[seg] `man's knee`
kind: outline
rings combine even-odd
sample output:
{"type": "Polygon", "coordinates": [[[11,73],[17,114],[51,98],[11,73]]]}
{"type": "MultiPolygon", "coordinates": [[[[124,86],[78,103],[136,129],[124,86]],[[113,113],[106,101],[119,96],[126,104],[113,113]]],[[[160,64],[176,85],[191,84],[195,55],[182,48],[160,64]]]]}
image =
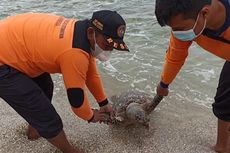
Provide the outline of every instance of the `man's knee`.
{"type": "Polygon", "coordinates": [[[63,124],[61,119],[58,115],[55,119],[51,120],[48,122],[41,123],[35,127],[40,135],[44,138],[49,139],[56,137],[62,130],[63,128],[63,124]]]}

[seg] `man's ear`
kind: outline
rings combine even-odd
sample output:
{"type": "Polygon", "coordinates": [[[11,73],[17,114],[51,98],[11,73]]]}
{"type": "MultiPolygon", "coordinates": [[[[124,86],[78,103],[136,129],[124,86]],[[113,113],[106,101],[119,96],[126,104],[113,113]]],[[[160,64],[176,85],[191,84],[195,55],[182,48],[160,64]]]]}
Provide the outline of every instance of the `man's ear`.
{"type": "Polygon", "coordinates": [[[95,44],[94,46],[95,42],[94,37],[95,33],[94,35],[95,32],[93,28],[91,27],[90,26],[87,30],[87,37],[89,41],[90,45],[91,48],[94,49],[95,49],[95,44]]]}
{"type": "Polygon", "coordinates": [[[91,27],[90,26],[87,30],[87,37],[91,42],[94,38],[94,29],[91,27]]]}
{"type": "Polygon", "coordinates": [[[200,12],[201,14],[204,18],[208,18],[208,17],[210,13],[211,6],[209,5],[207,5],[203,7],[200,12]]]}

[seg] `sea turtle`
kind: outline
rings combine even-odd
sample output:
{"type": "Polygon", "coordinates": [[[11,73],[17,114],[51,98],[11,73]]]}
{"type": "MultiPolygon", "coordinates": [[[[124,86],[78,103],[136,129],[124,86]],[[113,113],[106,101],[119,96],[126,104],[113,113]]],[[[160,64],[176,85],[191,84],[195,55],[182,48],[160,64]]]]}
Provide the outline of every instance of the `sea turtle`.
{"type": "Polygon", "coordinates": [[[145,126],[148,127],[150,119],[149,118],[149,114],[152,112],[162,99],[164,97],[156,95],[155,97],[151,97],[149,94],[132,89],[122,93],[118,95],[115,95],[111,97],[110,98],[111,103],[112,103],[115,114],[115,116],[113,120],[112,118],[112,123],[126,126],[134,124],[140,124],[145,126]]]}

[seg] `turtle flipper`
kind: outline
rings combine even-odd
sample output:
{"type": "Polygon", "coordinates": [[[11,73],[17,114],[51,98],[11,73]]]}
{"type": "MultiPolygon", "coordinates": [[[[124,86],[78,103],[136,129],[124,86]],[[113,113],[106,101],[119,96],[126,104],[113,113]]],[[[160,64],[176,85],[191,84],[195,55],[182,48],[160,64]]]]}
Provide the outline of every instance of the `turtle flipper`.
{"type": "Polygon", "coordinates": [[[124,117],[120,116],[116,116],[118,117],[115,117],[116,120],[121,122],[124,121],[124,117]]]}
{"type": "Polygon", "coordinates": [[[149,104],[148,102],[148,107],[146,108],[146,112],[148,112],[150,114],[157,106],[161,101],[163,98],[163,96],[157,95],[155,95],[155,96],[151,102],[149,104]]]}

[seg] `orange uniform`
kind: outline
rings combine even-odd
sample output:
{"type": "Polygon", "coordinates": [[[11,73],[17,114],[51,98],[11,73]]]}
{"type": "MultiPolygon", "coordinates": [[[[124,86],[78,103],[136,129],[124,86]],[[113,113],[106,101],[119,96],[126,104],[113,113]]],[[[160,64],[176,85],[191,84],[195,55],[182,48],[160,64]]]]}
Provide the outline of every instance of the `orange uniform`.
{"type": "MultiPolygon", "coordinates": [[[[161,81],[159,85],[159,89],[164,88],[162,94],[167,94],[167,89],[169,84],[173,81],[183,65],[188,55],[188,50],[192,43],[195,42],[205,50],[221,58],[226,60],[221,71],[218,85],[212,106],[214,115],[219,119],[223,121],[230,122],[230,60],[230,0],[219,0],[218,3],[219,3],[217,7],[221,14],[225,15],[221,17],[224,19],[224,23],[218,28],[213,30],[208,28],[210,23],[211,18],[207,18],[204,14],[205,12],[203,8],[210,5],[210,12],[215,11],[212,5],[216,5],[215,2],[207,1],[198,4],[194,1],[186,1],[184,4],[181,0],[178,4],[174,4],[166,0],[159,0],[156,6],[156,14],[158,21],[161,26],[167,25],[168,23],[173,26],[172,31],[170,38],[169,46],[167,50],[165,61],[163,69],[161,76],[161,81]],[[197,13],[197,17],[193,25],[188,26],[188,22],[181,27],[175,27],[179,25],[177,24],[174,26],[173,22],[169,23],[170,20],[174,19],[179,21],[179,19],[184,20],[184,21],[192,17],[189,15],[197,13]],[[199,24],[200,15],[204,16],[203,17],[203,27],[200,26],[199,32],[195,30],[198,22],[199,24]],[[165,5],[169,5],[168,9],[165,14],[165,5]],[[200,6],[200,11],[196,10],[200,6]]],[[[212,19],[218,22],[219,20],[212,19]]]]}
{"type": "Polygon", "coordinates": [[[79,88],[84,90],[83,104],[78,107],[72,107],[74,113],[84,120],[88,120],[92,118],[93,114],[87,97],[84,88],[85,90],[85,84],[99,103],[106,99],[103,89],[100,77],[96,69],[96,65],[95,58],[93,57],[81,48],[73,47],[74,24],[79,21],[72,19],[67,19],[63,17],[49,14],[23,14],[19,15],[13,16],[0,21],[0,63],[8,65],[31,77],[35,77],[45,72],[52,73],[62,73],[66,89],[79,88]]]}
{"type": "MultiPolygon", "coordinates": [[[[184,63],[186,58],[188,55],[188,49],[192,43],[192,41],[182,41],[176,38],[171,33],[169,47],[167,51],[165,62],[162,74],[161,81],[165,84],[170,84],[174,79],[184,63]]],[[[219,57],[224,59],[230,61],[230,44],[211,38],[205,35],[199,35],[201,36],[197,37],[194,41],[200,46],[204,49],[219,57]]],[[[225,40],[230,40],[230,27],[229,27],[219,36],[221,37],[227,39],[225,40]]]]}

